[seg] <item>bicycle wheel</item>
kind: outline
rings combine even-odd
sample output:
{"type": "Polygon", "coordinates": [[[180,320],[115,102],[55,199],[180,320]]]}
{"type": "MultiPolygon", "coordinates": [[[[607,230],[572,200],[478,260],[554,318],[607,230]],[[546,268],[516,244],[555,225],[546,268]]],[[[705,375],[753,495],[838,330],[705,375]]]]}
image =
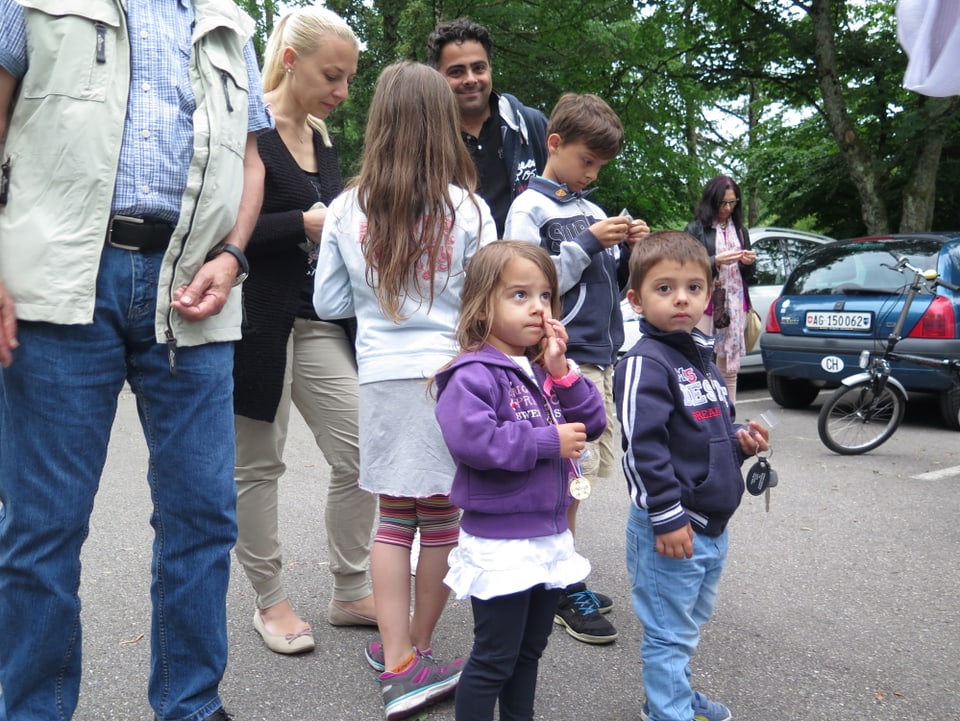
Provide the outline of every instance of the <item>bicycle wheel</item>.
{"type": "Polygon", "coordinates": [[[852,455],[864,453],[877,447],[889,439],[901,423],[904,414],[906,399],[897,387],[888,383],[878,395],[874,393],[871,380],[867,379],[850,386],[841,386],[828,399],[821,408],[818,419],[818,432],[821,440],[827,448],[839,454],[852,455]]]}

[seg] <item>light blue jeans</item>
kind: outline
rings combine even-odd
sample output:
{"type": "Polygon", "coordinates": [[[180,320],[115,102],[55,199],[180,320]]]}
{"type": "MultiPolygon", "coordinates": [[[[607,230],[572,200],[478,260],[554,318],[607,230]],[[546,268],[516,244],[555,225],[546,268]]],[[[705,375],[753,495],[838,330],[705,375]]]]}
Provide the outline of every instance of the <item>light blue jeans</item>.
{"type": "Polygon", "coordinates": [[[631,504],[626,533],[626,551],[627,567],[633,584],[632,599],[635,612],[643,626],[641,657],[643,665],[643,679],[651,721],[691,721],[693,717],[689,662],[698,647],[701,626],[708,621],[714,610],[721,573],[727,556],[728,546],[727,530],[717,538],[695,533],[693,558],[687,559],[669,559],[655,551],[656,541],[648,513],[631,504]]]}
{"type": "Polygon", "coordinates": [[[126,379],[134,392],[149,453],[148,481],[153,505],[151,667],[147,696],[160,721],[200,721],[222,706],[217,690],[227,662],[226,602],[231,550],[236,538],[234,466],[232,344],[224,343],[177,349],[177,375],[170,375],[166,347],[154,339],[154,312],[161,253],[146,254],[105,247],[101,261],[94,323],[86,326],[20,322],[13,365],[0,373],[0,608],[0,721],[61,721],[72,718],[77,702],[81,676],[80,559],[121,389],[126,379]]]}

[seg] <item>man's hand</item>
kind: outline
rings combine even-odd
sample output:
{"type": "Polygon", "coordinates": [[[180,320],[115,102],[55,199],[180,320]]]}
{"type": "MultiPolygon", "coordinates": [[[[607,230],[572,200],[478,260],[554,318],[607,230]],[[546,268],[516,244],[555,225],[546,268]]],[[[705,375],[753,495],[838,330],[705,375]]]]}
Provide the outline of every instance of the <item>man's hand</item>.
{"type": "Polygon", "coordinates": [[[223,308],[240,269],[238,260],[231,253],[221,253],[201,266],[189,285],[176,288],[171,306],[181,314],[187,321],[199,321],[219,313],[223,308]]]}
{"type": "Polygon", "coordinates": [[[18,347],[18,342],[16,338],[17,324],[15,310],[15,304],[2,282],[0,282],[0,366],[9,367],[13,360],[12,351],[18,347]]]}

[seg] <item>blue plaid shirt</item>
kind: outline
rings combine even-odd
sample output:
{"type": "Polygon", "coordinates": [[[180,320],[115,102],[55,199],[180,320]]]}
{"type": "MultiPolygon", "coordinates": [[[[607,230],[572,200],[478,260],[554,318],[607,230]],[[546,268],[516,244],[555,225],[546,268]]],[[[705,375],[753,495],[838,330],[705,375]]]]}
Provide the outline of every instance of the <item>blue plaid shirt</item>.
{"type": "MultiPolygon", "coordinates": [[[[194,10],[190,0],[128,0],[127,17],[131,57],[130,91],[112,207],[114,213],[131,216],[160,218],[175,223],[179,215],[181,197],[186,187],[189,165],[193,150],[192,117],[197,105],[189,79],[189,66],[194,10]]],[[[27,61],[23,8],[13,0],[0,0],[0,65],[19,80],[25,74],[27,61]]],[[[252,132],[271,126],[265,111],[260,77],[251,41],[244,48],[249,83],[248,130],[252,132]]]]}

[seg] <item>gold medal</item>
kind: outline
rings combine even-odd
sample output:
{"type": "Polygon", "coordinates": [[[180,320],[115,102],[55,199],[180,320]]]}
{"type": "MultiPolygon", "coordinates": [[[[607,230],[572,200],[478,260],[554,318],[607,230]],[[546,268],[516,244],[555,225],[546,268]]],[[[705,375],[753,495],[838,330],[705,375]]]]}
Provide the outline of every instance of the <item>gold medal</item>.
{"type": "Polygon", "coordinates": [[[570,495],[575,499],[581,501],[586,499],[590,496],[592,489],[591,482],[586,478],[577,474],[570,480],[569,487],[570,495]]]}

